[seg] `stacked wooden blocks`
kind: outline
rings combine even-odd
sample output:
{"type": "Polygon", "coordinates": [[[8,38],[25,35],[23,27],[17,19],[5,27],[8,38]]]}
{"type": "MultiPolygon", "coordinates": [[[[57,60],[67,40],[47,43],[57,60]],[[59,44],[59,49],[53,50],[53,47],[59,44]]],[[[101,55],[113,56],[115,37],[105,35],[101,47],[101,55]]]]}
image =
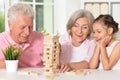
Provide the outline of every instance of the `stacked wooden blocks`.
{"type": "Polygon", "coordinates": [[[46,35],[44,38],[44,53],[43,57],[44,61],[43,59],[44,63],[44,73],[47,75],[51,74],[55,74],[59,72],[58,66],[59,64],[59,56],[60,50],[59,37],[57,36],[46,35]]]}

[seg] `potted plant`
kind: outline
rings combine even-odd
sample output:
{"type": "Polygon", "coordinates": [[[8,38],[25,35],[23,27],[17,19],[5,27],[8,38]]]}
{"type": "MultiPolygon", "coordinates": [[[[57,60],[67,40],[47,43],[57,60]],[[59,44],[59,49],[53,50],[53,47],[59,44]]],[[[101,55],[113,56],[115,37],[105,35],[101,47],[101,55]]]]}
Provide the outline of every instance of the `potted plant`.
{"type": "Polygon", "coordinates": [[[18,67],[18,60],[22,52],[22,49],[20,47],[12,45],[8,46],[5,50],[2,50],[3,53],[5,58],[6,68],[7,72],[16,72],[18,67]]]}

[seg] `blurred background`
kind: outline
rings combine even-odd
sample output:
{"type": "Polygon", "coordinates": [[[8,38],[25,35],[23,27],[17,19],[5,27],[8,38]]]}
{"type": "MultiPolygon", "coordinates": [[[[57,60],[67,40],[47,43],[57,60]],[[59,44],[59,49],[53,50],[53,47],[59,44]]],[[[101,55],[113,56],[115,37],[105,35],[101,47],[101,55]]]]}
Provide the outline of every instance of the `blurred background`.
{"type": "MultiPolygon", "coordinates": [[[[8,8],[15,3],[19,2],[29,4],[32,6],[35,12],[34,26],[34,30],[41,32],[44,28],[48,33],[52,34],[56,34],[58,33],[60,34],[64,34],[66,31],[66,24],[69,18],[73,12],[79,9],[86,9],[92,12],[95,18],[100,14],[111,14],[118,23],[120,24],[120,0],[0,0],[0,32],[2,32],[6,30],[8,30],[7,15],[8,8]]],[[[119,37],[117,38],[120,38],[120,32],[117,33],[119,34],[115,34],[119,37]]],[[[119,27],[120,29],[120,26],[119,27]]]]}

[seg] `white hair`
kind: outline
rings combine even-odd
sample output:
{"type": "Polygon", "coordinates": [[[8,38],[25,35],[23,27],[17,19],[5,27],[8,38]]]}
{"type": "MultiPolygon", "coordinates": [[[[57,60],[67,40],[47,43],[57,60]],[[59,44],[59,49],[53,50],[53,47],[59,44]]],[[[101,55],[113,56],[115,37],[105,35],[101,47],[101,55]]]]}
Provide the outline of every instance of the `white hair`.
{"type": "Polygon", "coordinates": [[[12,22],[13,21],[16,19],[17,15],[22,15],[29,16],[34,18],[34,12],[33,8],[29,5],[27,4],[17,3],[15,4],[9,8],[8,13],[8,20],[12,22]]]}

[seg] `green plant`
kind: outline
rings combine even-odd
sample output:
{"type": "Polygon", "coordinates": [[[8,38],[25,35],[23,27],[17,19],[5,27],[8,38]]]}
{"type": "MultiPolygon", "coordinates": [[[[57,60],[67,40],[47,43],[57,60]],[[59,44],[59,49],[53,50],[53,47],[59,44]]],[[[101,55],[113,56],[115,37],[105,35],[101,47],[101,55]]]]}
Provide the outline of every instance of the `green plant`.
{"type": "Polygon", "coordinates": [[[22,49],[16,46],[11,45],[9,46],[4,50],[2,50],[2,51],[4,55],[6,60],[18,60],[22,52],[22,49]]]}
{"type": "Polygon", "coordinates": [[[4,30],[4,25],[5,27],[4,20],[4,16],[0,11],[0,32],[3,32],[4,30]]]}
{"type": "Polygon", "coordinates": [[[44,36],[50,35],[48,34],[50,33],[46,33],[48,32],[44,29],[41,31],[44,36]]]}

